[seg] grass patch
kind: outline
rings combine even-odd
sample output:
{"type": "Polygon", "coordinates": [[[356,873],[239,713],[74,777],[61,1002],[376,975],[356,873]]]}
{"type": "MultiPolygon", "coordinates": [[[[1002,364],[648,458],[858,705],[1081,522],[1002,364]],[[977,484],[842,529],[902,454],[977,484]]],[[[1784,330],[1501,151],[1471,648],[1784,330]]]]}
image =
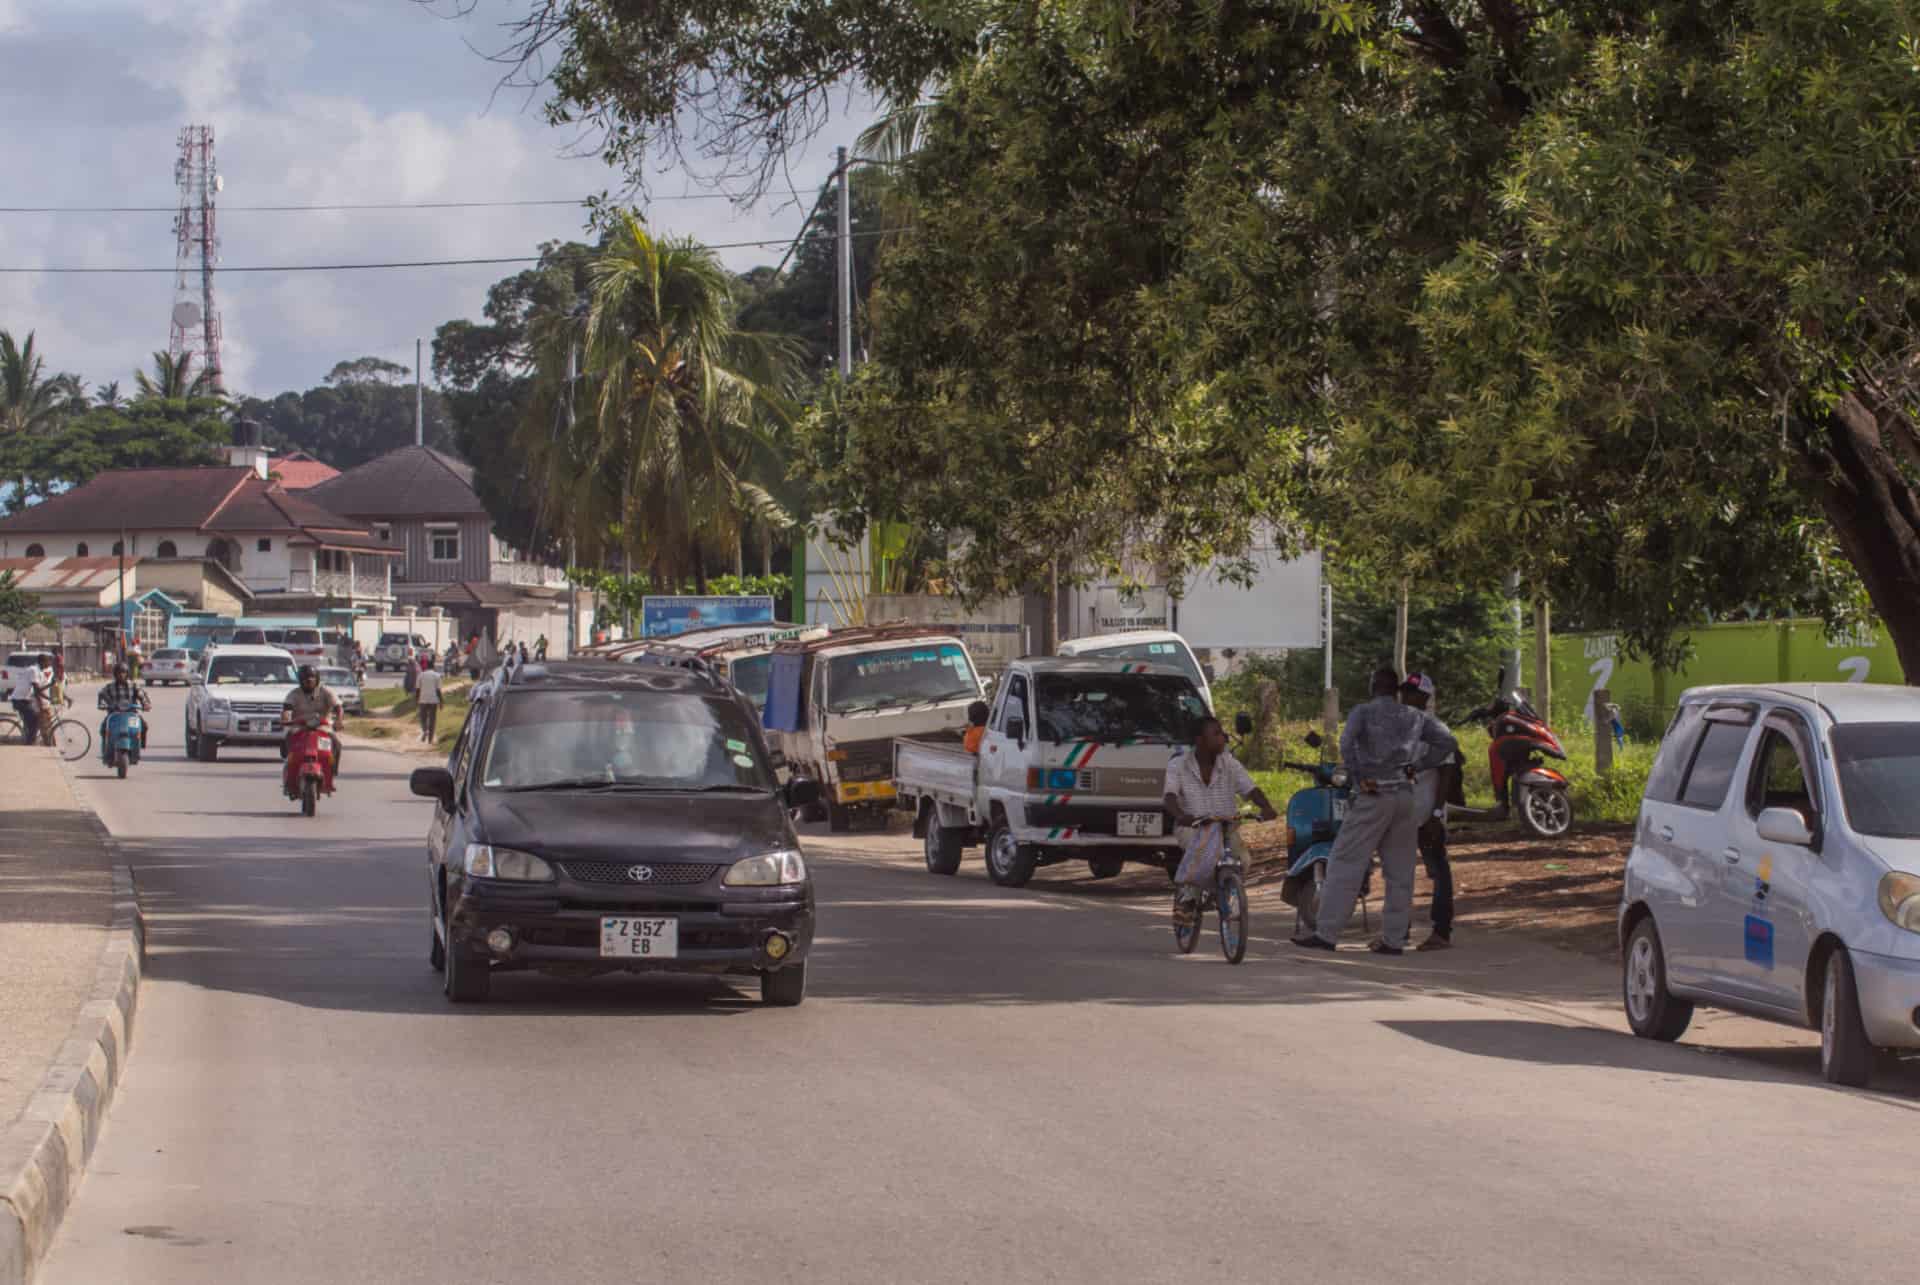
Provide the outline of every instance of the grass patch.
{"type": "MultiPolygon", "coordinates": [[[[345,729],[350,733],[372,739],[417,739],[418,704],[414,697],[400,689],[376,689],[363,693],[369,705],[386,711],[382,717],[350,718],[345,729]],[[375,695],[387,698],[376,703],[375,695]]],[[[442,752],[450,752],[470,709],[469,692],[472,684],[463,682],[456,686],[450,684],[442,688],[443,698],[436,727],[435,747],[442,752]]]]}
{"type": "Polygon", "coordinates": [[[362,701],[367,710],[390,710],[405,702],[411,702],[412,697],[401,688],[374,688],[370,687],[362,690],[362,701]]]}

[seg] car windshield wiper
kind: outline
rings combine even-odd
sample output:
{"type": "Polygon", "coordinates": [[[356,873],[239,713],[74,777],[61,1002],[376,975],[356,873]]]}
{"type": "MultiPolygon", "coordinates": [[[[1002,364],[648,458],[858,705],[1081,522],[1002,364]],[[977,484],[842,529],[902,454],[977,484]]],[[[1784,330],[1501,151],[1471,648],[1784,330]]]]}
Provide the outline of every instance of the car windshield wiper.
{"type": "Polygon", "coordinates": [[[696,786],[684,787],[690,792],[740,792],[760,794],[771,793],[771,789],[767,787],[736,784],[708,784],[696,786]]]}
{"type": "Polygon", "coordinates": [[[506,792],[528,792],[566,790],[607,789],[615,787],[619,783],[600,777],[592,778],[575,778],[507,788],[506,792]]]}

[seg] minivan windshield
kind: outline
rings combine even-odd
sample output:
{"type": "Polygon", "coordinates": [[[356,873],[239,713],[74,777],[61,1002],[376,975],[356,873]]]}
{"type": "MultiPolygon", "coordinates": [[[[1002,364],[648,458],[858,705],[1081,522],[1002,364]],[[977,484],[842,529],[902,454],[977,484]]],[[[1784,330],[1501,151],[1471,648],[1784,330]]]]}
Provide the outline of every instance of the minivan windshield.
{"type": "Polygon", "coordinates": [[[1187,647],[1176,641],[1135,642],[1134,643],[1088,650],[1080,650],[1076,654],[1081,657],[1137,660],[1172,666],[1184,673],[1197,685],[1202,681],[1203,675],[1187,647]]]}
{"type": "Polygon", "coordinates": [[[290,628],[282,631],[284,643],[306,646],[322,645],[322,638],[319,630],[310,628],[290,628]]]}
{"type": "Polygon", "coordinates": [[[527,690],[505,694],[483,760],[481,782],[486,789],[519,790],[623,786],[678,791],[718,790],[771,791],[774,783],[757,749],[749,720],[733,698],[639,690],[527,690]]]}
{"type": "Polygon", "coordinates": [[[1920,723],[1879,723],[1875,724],[1843,724],[1833,728],[1832,737],[1839,780],[1849,824],[1859,834],[1876,837],[1920,839],[1920,723]]]}
{"type": "Polygon", "coordinates": [[[842,713],[977,697],[980,688],[965,650],[959,644],[931,642],[832,657],[828,660],[827,697],[829,713],[842,713]]]}
{"type": "Polygon", "coordinates": [[[290,686],[298,683],[297,671],[290,658],[267,656],[217,656],[212,659],[207,680],[212,684],[271,684],[284,682],[290,686]]]}
{"type": "Polygon", "coordinates": [[[1193,739],[1198,721],[1210,712],[1190,680],[1172,675],[1126,674],[1042,674],[1036,680],[1037,735],[1041,741],[1056,743],[1084,740],[1112,743],[1124,741],[1183,744],[1193,739]]]}

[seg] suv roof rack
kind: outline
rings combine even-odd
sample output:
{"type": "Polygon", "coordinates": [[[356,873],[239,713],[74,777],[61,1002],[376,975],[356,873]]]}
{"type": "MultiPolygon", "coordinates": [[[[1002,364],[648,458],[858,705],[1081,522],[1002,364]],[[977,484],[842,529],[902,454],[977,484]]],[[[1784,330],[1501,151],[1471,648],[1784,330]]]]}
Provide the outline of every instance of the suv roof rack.
{"type": "Polygon", "coordinates": [[[854,626],[831,632],[825,637],[808,640],[787,640],[776,645],[775,652],[787,654],[809,654],[839,646],[933,637],[960,638],[954,631],[933,625],[913,625],[900,620],[873,625],[854,626]]]}

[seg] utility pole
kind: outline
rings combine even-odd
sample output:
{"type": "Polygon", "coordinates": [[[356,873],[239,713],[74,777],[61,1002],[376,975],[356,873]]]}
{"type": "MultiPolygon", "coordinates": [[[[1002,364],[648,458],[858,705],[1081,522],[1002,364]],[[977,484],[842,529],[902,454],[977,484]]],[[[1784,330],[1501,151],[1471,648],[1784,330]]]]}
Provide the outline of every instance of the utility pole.
{"type": "Polygon", "coordinates": [[[126,598],[126,566],[127,532],[122,528],[118,547],[118,579],[120,631],[119,658],[124,661],[129,650],[127,642],[129,627],[126,598]]]}
{"type": "Polygon", "coordinates": [[[850,166],[847,149],[843,146],[837,149],[838,171],[838,191],[835,313],[837,338],[838,372],[844,380],[852,375],[852,268],[850,166]]]}
{"type": "Polygon", "coordinates": [[[1404,678],[1407,670],[1408,629],[1409,617],[1409,578],[1404,576],[1400,580],[1395,622],[1393,663],[1397,674],[1404,678]]]}
{"type": "MultiPolygon", "coordinates": [[[[569,611],[567,641],[567,655],[570,660],[578,649],[578,586],[573,574],[577,566],[577,547],[573,532],[574,519],[569,513],[569,552],[568,556],[569,582],[569,611]]],[[[568,444],[569,453],[573,449],[575,421],[575,380],[577,376],[578,346],[576,342],[569,346],[566,397],[567,419],[569,433],[568,444]]]]}
{"type": "Polygon", "coordinates": [[[1522,654],[1520,637],[1524,626],[1523,608],[1520,600],[1521,584],[1520,573],[1516,570],[1510,573],[1507,583],[1508,609],[1512,633],[1512,642],[1506,654],[1503,683],[1500,691],[1495,695],[1502,696],[1522,685],[1522,654]]]}
{"type": "Polygon", "coordinates": [[[1326,743],[1322,750],[1322,761],[1337,761],[1338,730],[1340,721],[1339,698],[1334,679],[1334,626],[1333,589],[1330,583],[1323,586],[1323,732],[1326,743]]]}
{"type": "Polygon", "coordinates": [[[423,381],[422,359],[423,355],[423,340],[416,338],[416,446],[424,446],[423,381]]]}

